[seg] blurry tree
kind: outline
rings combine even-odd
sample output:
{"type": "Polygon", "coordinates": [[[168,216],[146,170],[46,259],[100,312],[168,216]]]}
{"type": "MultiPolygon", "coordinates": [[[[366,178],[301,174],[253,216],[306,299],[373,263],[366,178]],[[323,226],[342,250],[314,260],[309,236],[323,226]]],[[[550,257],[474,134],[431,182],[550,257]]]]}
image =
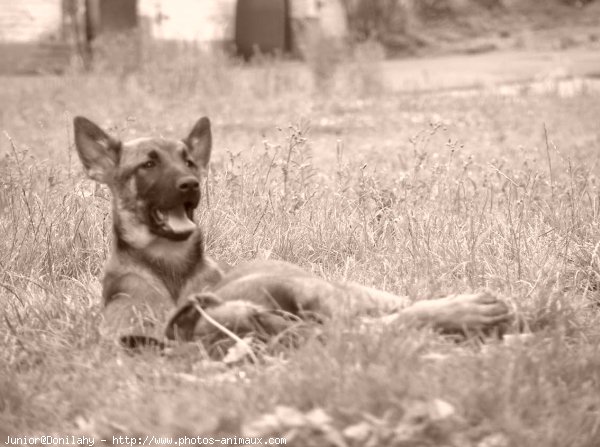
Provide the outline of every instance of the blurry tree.
{"type": "Polygon", "coordinates": [[[498,14],[514,15],[527,13],[525,20],[529,20],[533,23],[550,12],[552,16],[563,17],[565,10],[565,6],[582,7],[595,0],[342,0],[346,11],[350,34],[355,42],[363,42],[369,40],[375,40],[384,45],[388,52],[413,52],[421,47],[436,45],[435,36],[431,32],[432,26],[443,22],[453,28],[451,32],[459,36],[463,30],[466,36],[471,36],[482,29],[488,29],[479,25],[492,17],[498,18],[498,14]]]}
{"type": "Polygon", "coordinates": [[[581,7],[593,2],[595,0],[561,0],[562,2],[568,5],[577,7],[581,7]]]}
{"type": "Polygon", "coordinates": [[[76,54],[79,59],[81,64],[85,69],[89,69],[91,64],[91,53],[90,49],[86,23],[88,2],[83,0],[63,0],[62,4],[63,18],[63,28],[68,40],[72,43],[76,51],[76,54]]]}
{"type": "Polygon", "coordinates": [[[357,43],[374,40],[382,44],[389,50],[411,50],[415,45],[411,30],[417,26],[418,18],[415,12],[415,0],[343,0],[348,22],[351,38],[357,43]]]}
{"type": "Polygon", "coordinates": [[[344,4],[348,18],[349,26],[356,39],[360,40],[364,40],[381,37],[402,24],[396,23],[399,14],[400,4],[400,0],[344,0],[344,4]]]}

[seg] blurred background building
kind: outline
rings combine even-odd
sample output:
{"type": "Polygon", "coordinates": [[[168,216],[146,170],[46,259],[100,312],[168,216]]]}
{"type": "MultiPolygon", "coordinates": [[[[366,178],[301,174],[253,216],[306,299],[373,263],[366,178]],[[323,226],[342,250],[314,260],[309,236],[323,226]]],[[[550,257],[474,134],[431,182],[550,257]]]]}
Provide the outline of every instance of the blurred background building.
{"type": "Polygon", "coordinates": [[[193,46],[207,50],[218,48],[249,58],[254,52],[279,53],[300,57],[317,52],[331,57],[357,43],[367,41],[376,42],[384,49],[386,57],[429,54],[472,53],[511,49],[555,50],[593,45],[600,41],[600,2],[589,0],[0,0],[0,73],[59,72],[71,66],[90,68],[94,59],[102,60],[102,55],[123,55],[115,58],[135,66],[146,48],[163,43],[193,46]]]}
{"type": "Polygon", "coordinates": [[[312,33],[318,32],[334,38],[344,38],[347,33],[346,16],[341,0],[74,0],[0,0],[0,72],[29,72],[60,71],[75,57],[81,58],[86,65],[93,56],[94,44],[97,39],[108,40],[112,37],[127,35],[139,45],[139,37],[158,41],[192,43],[206,49],[219,48],[233,49],[237,47],[247,59],[254,50],[266,52],[290,52],[301,54],[304,43],[312,33]]]}

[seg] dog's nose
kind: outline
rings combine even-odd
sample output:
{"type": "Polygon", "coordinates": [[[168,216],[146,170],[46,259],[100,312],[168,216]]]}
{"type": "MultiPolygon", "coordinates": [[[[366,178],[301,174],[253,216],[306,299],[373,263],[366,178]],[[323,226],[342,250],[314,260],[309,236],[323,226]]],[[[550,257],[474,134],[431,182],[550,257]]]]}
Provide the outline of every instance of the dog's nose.
{"type": "Polygon", "coordinates": [[[195,177],[191,176],[187,176],[178,180],[177,185],[177,187],[180,191],[185,192],[190,192],[197,191],[199,188],[199,182],[195,177]]]}

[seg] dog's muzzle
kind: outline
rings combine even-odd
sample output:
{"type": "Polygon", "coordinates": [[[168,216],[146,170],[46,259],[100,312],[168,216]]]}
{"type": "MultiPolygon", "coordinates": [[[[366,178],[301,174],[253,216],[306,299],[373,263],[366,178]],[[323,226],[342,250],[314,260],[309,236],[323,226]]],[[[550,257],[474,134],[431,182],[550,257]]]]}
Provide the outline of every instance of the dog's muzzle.
{"type": "MultiPolygon", "coordinates": [[[[193,213],[199,202],[200,197],[199,182],[197,178],[193,176],[187,176],[178,180],[176,184],[176,190],[177,204],[174,200],[168,201],[172,203],[161,203],[150,207],[150,218],[152,222],[154,232],[163,237],[174,240],[186,240],[196,229],[196,224],[193,220],[193,213]]],[[[167,202],[165,199],[160,202],[167,202]]]]}

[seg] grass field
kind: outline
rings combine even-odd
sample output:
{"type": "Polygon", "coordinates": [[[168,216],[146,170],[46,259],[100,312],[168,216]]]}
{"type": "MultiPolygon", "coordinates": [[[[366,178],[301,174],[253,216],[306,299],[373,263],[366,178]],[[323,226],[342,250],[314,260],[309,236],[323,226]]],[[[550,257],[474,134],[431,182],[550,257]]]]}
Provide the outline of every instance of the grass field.
{"type": "Polygon", "coordinates": [[[298,446],[597,446],[600,435],[600,226],[598,93],[586,92],[565,99],[553,94],[502,96],[490,92],[475,96],[390,94],[371,63],[340,65],[335,79],[323,79],[319,91],[285,64],[274,60],[248,69],[226,59],[182,58],[169,69],[150,66],[145,72],[1,79],[0,152],[0,340],[0,442],[24,435],[93,436],[97,444],[118,444],[114,436],[128,436],[129,444],[148,442],[145,436],[184,437],[256,436],[298,446]],[[509,337],[504,341],[450,340],[425,329],[403,326],[383,328],[338,318],[297,350],[272,352],[257,363],[226,364],[210,361],[200,345],[190,344],[162,354],[150,350],[134,356],[100,339],[97,329],[101,273],[111,238],[110,208],[106,193],[84,178],[72,145],[72,116],[85,115],[124,138],[151,133],[182,137],[200,115],[210,115],[214,126],[214,158],[198,218],[206,231],[208,252],[229,263],[264,257],[288,260],[333,280],[349,279],[420,299],[489,287],[508,300],[518,318],[511,330],[531,335],[509,337]]]}

